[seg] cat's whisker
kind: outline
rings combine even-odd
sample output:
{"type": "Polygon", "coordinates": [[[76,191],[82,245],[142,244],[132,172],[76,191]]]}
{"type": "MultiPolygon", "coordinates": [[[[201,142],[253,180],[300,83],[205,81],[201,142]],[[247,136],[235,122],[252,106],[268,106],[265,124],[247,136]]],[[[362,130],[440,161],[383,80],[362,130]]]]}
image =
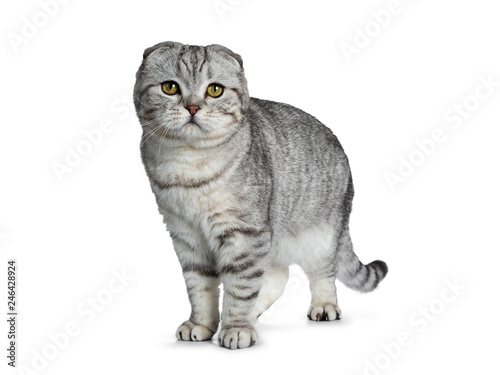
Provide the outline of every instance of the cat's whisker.
{"type": "Polygon", "coordinates": [[[151,131],[145,134],[144,134],[142,138],[144,138],[140,145],[140,146],[144,146],[143,145],[156,131],[162,127],[162,125],[160,125],[151,131]]]}
{"type": "Polygon", "coordinates": [[[169,130],[167,129],[169,128],[165,127],[164,131],[163,131],[161,136],[160,137],[160,141],[158,153],[157,158],[157,162],[160,163],[160,159],[161,149],[163,144],[164,138],[163,138],[166,133],[169,130]]]}
{"type": "Polygon", "coordinates": [[[154,120],[147,121],[143,123],[141,123],[141,126],[144,127],[148,126],[152,124],[158,123],[158,120],[156,119],[152,119],[154,120]]]}
{"type": "Polygon", "coordinates": [[[161,124],[160,124],[151,130],[145,133],[144,135],[147,135],[153,132],[157,129],[161,127],[163,125],[161,124]]]}

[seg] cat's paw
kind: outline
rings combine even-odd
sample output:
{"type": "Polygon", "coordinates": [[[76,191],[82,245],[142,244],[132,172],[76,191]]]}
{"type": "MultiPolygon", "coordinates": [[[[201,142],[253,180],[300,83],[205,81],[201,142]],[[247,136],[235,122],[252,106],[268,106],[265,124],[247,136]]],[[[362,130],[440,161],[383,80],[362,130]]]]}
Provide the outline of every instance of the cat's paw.
{"type": "Polygon", "coordinates": [[[256,343],[258,339],[257,331],[251,326],[235,327],[228,326],[223,328],[219,334],[218,339],[220,345],[227,348],[232,349],[238,349],[250,347],[256,343]]]}
{"type": "Polygon", "coordinates": [[[317,305],[311,305],[307,315],[310,320],[317,321],[327,321],[336,320],[341,318],[341,311],[337,304],[319,304],[317,305]]]}
{"type": "Polygon", "coordinates": [[[211,339],[215,332],[206,327],[202,325],[198,325],[188,320],[183,323],[177,330],[176,335],[177,339],[184,341],[205,341],[211,339]]]}

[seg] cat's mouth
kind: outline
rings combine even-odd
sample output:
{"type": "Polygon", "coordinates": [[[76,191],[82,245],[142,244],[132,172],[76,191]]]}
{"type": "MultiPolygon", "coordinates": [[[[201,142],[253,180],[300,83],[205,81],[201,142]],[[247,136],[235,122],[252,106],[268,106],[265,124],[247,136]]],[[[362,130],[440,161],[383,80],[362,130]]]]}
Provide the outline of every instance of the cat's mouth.
{"type": "Polygon", "coordinates": [[[196,121],[193,117],[192,119],[191,119],[182,126],[185,127],[197,127],[201,129],[201,127],[196,121]]]}

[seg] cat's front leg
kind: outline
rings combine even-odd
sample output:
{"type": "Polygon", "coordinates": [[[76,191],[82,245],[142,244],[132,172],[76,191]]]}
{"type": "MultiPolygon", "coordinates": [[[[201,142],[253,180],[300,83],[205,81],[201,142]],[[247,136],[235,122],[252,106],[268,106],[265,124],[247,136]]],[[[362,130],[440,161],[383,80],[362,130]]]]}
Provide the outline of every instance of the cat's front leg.
{"type": "Polygon", "coordinates": [[[258,336],[254,327],[255,321],[254,309],[263,281],[263,276],[268,264],[271,236],[269,230],[245,229],[231,231],[222,237],[223,242],[218,259],[219,274],[224,287],[222,319],[222,324],[218,339],[220,345],[230,349],[245,348],[251,346],[256,343],[258,336]]]}
{"type": "Polygon", "coordinates": [[[218,302],[219,304],[219,286],[220,282],[215,270],[215,266],[203,253],[187,240],[176,236],[172,236],[174,246],[181,264],[189,298],[191,305],[191,314],[189,319],[180,325],[176,332],[176,336],[179,340],[186,341],[201,341],[210,340],[217,330],[219,319],[218,302]]]}

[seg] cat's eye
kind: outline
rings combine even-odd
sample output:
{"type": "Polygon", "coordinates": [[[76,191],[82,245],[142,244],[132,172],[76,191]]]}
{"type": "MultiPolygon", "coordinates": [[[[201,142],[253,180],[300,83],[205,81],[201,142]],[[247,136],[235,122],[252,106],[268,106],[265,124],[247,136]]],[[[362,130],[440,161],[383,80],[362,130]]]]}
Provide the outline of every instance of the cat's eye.
{"type": "Polygon", "coordinates": [[[208,86],[207,90],[207,94],[212,97],[215,98],[220,97],[222,94],[224,90],[223,86],[218,84],[212,84],[208,86]]]}
{"type": "Polygon", "coordinates": [[[173,81],[167,81],[162,84],[162,88],[163,92],[169,95],[174,95],[179,92],[179,87],[177,83],[173,81]]]}

